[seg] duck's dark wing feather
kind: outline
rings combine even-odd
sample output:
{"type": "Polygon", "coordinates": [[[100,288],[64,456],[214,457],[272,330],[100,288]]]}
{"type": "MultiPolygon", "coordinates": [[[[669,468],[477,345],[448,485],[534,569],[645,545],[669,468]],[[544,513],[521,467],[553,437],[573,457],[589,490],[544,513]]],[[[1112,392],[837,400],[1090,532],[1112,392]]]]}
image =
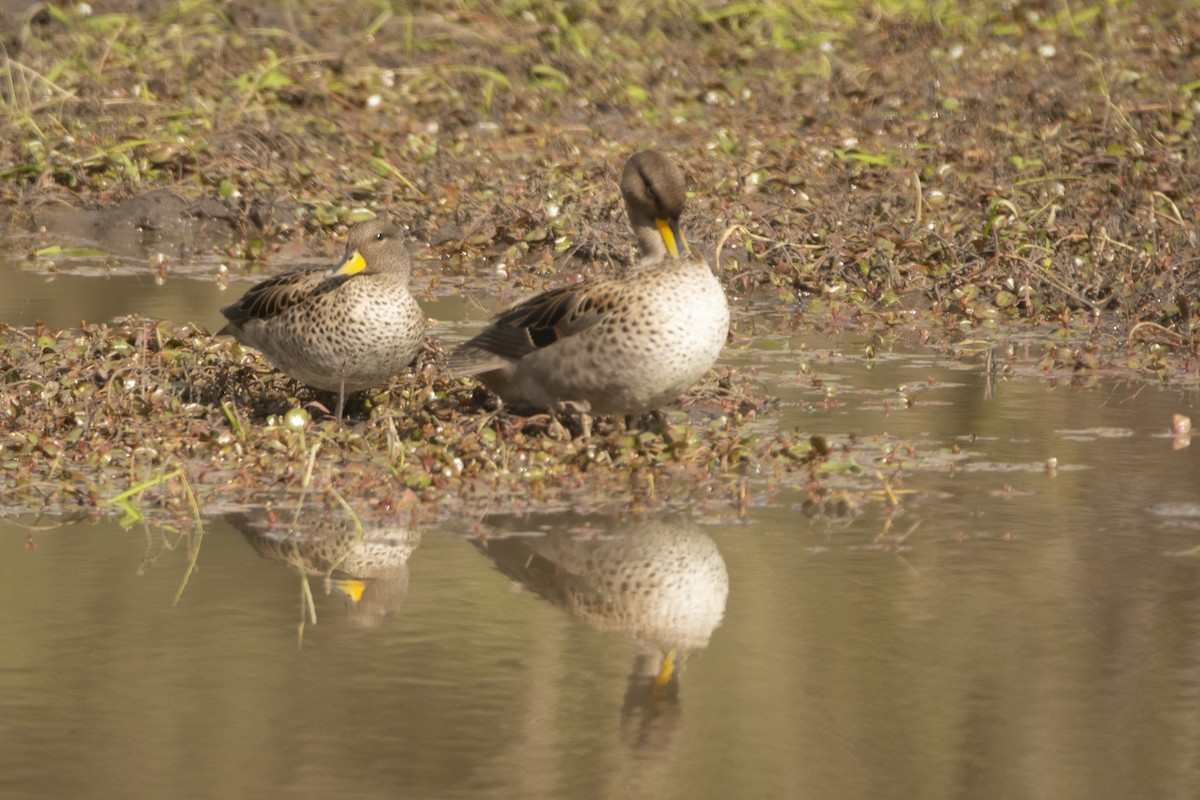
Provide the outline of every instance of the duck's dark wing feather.
{"type": "Polygon", "coordinates": [[[240,326],[254,319],[268,319],[281,313],[288,308],[302,303],[338,287],[352,276],[332,276],[327,268],[312,267],[293,270],[264,280],[250,289],[236,302],[222,308],[221,312],[232,326],[240,326]]]}
{"type": "Polygon", "coordinates": [[[450,360],[450,369],[460,375],[483,371],[500,359],[515,361],[540,348],[547,347],[566,337],[576,335],[598,324],[614,307],[612,287],[605,280],[563,287],[542,293],[503,312],[485,329],[455,351],[450,360]]]}

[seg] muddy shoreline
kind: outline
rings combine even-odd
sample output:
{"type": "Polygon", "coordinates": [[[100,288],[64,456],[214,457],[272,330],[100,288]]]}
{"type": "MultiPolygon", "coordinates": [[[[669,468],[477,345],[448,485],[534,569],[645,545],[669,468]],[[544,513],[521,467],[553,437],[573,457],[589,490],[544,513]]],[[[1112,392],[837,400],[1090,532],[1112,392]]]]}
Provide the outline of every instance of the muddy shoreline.
{"type": "MultiPolygon", "coordinates": [[[[28,269],[50,270],[48,253],[81,242],[114,260],[148,252],[218,254],[234,275],[270,273],[281,248],[324,256],[337,250],[350,224],[383,208],[400,217],[445,278],[428,291],[515,297],[627,264],[634,250],[615,185],[630,152],[655,145],[683,165],[691,192],[684,227],[718,269],[734,308],[734,342],[767,326],[860,331],[882,352],[899,335],[954,349],[981,340],[997,350],[1002,370],[1085,381],[1113,377],[1190,385],[1195,382],[1200,173],[1196,172],[1200,11],[1165,2],[1135,11],[1106,7],[1076,12],[1041,3],[937,9],[900,3],[803,11],[779,5],[728,9],[690,1],[659,10],[626,3],[615,9],[550,4],[388,8],[367,4],[96,4],[85,8],[6,4],[0,24],[7,51],[0,144],[0,215],[28,269]]],[[[365,487],[368,507],[388,510],[417,503],[437,517],[446,498],[471,514],[495,503],[605,505],[607,493],[638,504],[683,505],[702,495],[731,512],[786,485],[808,485],[805,505],[818,513],[852,513],[858,498],[887,489],[887,477],[833,480],[821,465],[862,445],[814,443],[802,432],[770,428],[771,402],[752,377],[721,369],[671,414],[668,429],[629,432],[606,422],[592,443],[555,424],[491,419],[470,385],[439,376],[437,354],[377,393],[353,425],[286,419],[311,398],[244,352],[181,319],[93,325],[61,331],[0,326],[4,508],[115,511],[105,502],[139,485],[175,516],[198,491],[207,503],[248,502],[265,488],[299,492],[365,487]]]]}

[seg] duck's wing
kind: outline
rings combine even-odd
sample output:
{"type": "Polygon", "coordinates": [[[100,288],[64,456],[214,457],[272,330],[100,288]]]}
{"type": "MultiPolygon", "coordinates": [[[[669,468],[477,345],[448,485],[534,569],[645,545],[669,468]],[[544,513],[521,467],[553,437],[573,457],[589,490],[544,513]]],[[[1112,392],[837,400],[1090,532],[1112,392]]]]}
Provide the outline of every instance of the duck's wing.
{"type": "Polygon", "coordinates": [[[533,297],[503,312],[487,328],[451,353],[448,365],[453,374],[467,375],[487,371],[522,358],[532,352],[550,346],[567,337],[576,336],[600,323],[617,308],[618,289],[611,281],[590,281],[551,290],[533,297]]]}
{"type": "Polygon", "coordinates": [[[332,275],[328,269],[321,267],[309,267],[290,271],[269,278],[253,286],[236,302],[222,308],[221,313],[230,323],[221,333],[231,332],[228,329],[239,327],[253,320],[265,320],[278,315],[289,308],[309,301],[339,286],[352,276],[332,275]]]}

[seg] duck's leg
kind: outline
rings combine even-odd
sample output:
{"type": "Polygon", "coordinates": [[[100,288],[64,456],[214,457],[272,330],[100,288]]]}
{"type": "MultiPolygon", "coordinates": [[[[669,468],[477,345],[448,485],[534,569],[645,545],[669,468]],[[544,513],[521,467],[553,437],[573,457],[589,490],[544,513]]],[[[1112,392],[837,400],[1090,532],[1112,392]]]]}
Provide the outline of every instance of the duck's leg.
{"type": "Polygon", "coordinates": [[[502,399],[498,396],[492,395],[495,401],[495,406],[492,410],[484,412],[478,419],[474,432],[478,435],[488,426],[492,426],[498,438],[503,439],[509,431],[519,429],[519,425],[511,422],[511,418],[502,399]]]}
{"type": "Polygon", "coordinates": [[[666,413],[659,408],[644,414],[632,414],[617,418],[622,424],[620,429],[622,433],[636,430],[641,431],[647,430],[647,419],[657,424],[658,432],[667,439],[668,423],[666,413]]]}
{"type": "Polygon", "coordinates": [[[557,408],[550,408],[546,415],[549,420],[547,427],[547,432],[552,438],[560,440],[569,441],[572,439],[570,432],[562,422],[563,414],[561,409],[557,408]]]}
{"type": "Polygon", "coordinates": [[[339,420],[342,420],[345,404],[345,380],[344,374],[339,384],[338,399],[336,407],[335,418],[339,420]]]}
{"type": "Polygon", "coordinates": [[[592,421],[590,411],[590,403],[582,401],[559,401],[555,408],[551,409],[551,413],[556,419],[559,413],[578,415],[580,421],[582,438],[590,440],[592,433],[592,421]]]}

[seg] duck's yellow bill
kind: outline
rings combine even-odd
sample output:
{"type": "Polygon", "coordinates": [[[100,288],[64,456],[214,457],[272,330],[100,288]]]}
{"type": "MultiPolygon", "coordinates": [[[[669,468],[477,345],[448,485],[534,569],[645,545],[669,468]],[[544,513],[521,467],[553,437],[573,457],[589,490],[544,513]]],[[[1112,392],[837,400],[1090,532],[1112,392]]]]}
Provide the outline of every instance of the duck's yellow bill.
{"type": "Polygon", "coordinates": [[[366,585],[363,581],[355,579],[334,579],[333,584],[334,587],[349,598],[353,603],[357,604],[361,599],[365,591],[366,585]]]}
{"type": "Polygon", "coordinates": [[[675,673],[677,665],[676,663],[677,655],[676,650],[672,649],[663,658],[660,663],[660,670],[654,681],[654,685],[659,688],[663,687],[669,684],[675,673]]]}
{"type": "Polygon", "coordinates": [[[661,218],[657,218],[655,222],[666,247],[672,257],[679,258],[687,252],[687,246],[679,230],[676,222],[661,218]]]}
{"type": "Polygon", "coordinates": [[[353,254],[346,259],[334,274],[340,276],[347,276],[354,275],[362,271],[366,268],[366,262],[360,252],[356,250],[353,254]]]}

